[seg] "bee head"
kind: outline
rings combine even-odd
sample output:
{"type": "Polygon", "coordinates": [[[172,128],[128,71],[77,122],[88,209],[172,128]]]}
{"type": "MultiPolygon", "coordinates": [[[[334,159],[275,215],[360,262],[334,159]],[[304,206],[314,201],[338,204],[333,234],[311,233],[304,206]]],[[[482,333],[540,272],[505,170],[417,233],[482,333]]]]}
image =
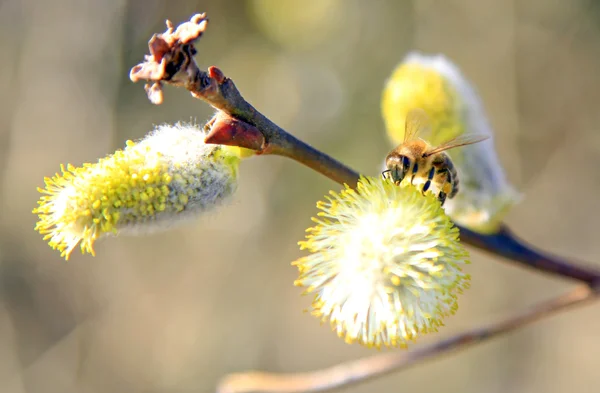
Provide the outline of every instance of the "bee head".
{"type": "Polygon", "coordinates": [[[396,153],[392,152],[386,159],[386,164],[387,170],[383,173],[389,173],[394,183],[399,184],[404,178],[409,170],[411,166],[411,159],[406,155],[396,153]]]}

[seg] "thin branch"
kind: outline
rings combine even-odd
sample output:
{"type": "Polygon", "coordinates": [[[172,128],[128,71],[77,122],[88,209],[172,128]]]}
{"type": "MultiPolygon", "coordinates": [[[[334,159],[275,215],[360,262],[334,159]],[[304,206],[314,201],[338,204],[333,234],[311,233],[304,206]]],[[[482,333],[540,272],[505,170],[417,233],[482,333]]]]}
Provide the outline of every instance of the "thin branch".
{"type": "MultiPolygon", "coordinates": [[[[207,137],[207,142],[234,145],[253,149],[259,154],[274,154],[284,156],[295,160],[341,184],[355,185],[359,177],[358,173],[345,165],[296,138],[278,126],[258,111],[242,97],[232,80],[224,76],[223,72],[215,67],[211,67],[205,72],[200,69],[193,56],[197,53],[194,43],[206,30],[207,20],[204,14],[198,14],[174,30],[172,24],[167,21],[167,31],[162,34],[155,34],[149,42],[150,55],[146,56],[144,62],[132,68],[130,75],[131,81],[147,80],[153,82],[145,87],[151,101],[159,105],[163,99],[162,85],[165,83],[186,88],[195,97],[203,100],[219,110],[215,118],[210,122],[211,132],[207,137]]],[[[537,251],[516,237],[506,227],[494,235],[483,235],[460,226],[461,241],[530,268],[544,272],[581,281],[591,285],[600,282],[600,272],[576,263],[537,251]]]]}
{"type": "MultiPolygon", "coordinates": [[[[163,101],[162,87],[163,83],[184,87],[195,97],[203,100],[215,108],[234,118],[247,123],[257,128],[264,138],[264,144],[260,149],[242,144],[237,145],[256,150],[261,154],[274,154],[291,158],[342,184],[355,185],[358,179],[357,173],[331,157],[317,150],[286,132],[258,111],[242,97],[232,80],[228,78],[216,67],[210,67],[207,72],[200,70],[193,56],[197,53],[193,41],[200,37],[206,28],[207,20],[204,13],[192,17],[190,21],[182,24],[175,31],[171,23],[167,20],[167,31],[162,34],[155,34],[149,42],[150,55],[145,57],[146,61],[132,68],[130,75],[132,81],[146,80],[154,82],[145,86],[150,100],[158,105],[163,101]],[[197,38],[192,38],[195,31],[197,38]]],[[[224,140],[220,144],[227,144],[224,140]]]]}
{"type": "Polygon", "coordinates": [[[588,284],[594,286],[600,283],[600,272],[585,263],[569,260],[537,250],[533,247],[522,240],[517,236],[506,226],[502,226],[497,233],[485,235],[469,230],[468,228],[457,225],[460,230],[460,237],[462,241],[472,246],[496,255],[506,258],[508,261],[519,264],[527,268],[561,277],[574,279],[588,284]]]}
{"type": "Polygon", "coordinates": [[[260,372],[248,372],[229,375],[220,382],[217,392],[222,393],[273,392],[287,393],[327,391],[353,384],[361,383],[380,376],[409,368],[428,360],[437,359],[441,355],[466,349],[476,344],[510,332],[556,314],[561,311],[576,306],[580,306],[598,297],[598,293],[586,286],[582,286],[566,294],[549,301],[540,304],[526,311],[491,324],[472,329],[440,341],[409,352],[398,352],[386,354],[380,354],[365,358],[336,365],[332,367],[312,372],[291,374],[279,374],[260,372]]]}

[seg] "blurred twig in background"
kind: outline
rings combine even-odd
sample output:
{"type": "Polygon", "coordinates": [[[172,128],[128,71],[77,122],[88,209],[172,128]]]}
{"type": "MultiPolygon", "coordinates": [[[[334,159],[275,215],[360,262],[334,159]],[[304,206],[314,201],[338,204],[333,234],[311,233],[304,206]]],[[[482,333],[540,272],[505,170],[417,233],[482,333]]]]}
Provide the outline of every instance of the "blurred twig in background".
{"type": "Polygon", "coordinates": [[[411,351],[407,353],[403,352],[377,355],[336,365],[332,367],[312,372],[292,374],[279,374],[260,372],[248,372],[228,375],[221,382],[217,390],[219,393],[280,392],[284,393],[325,391],[366,381],[392,372],[399,371],[438,357],[449,352],[463,350],[473,345],[499,336],[533,323],[569,308],[582,305],[597,298],[599,292],[586,286],[582,286],[570,292],[535,306],[530,309],[488,325],[474,328],[440,341],[411,351]]]}

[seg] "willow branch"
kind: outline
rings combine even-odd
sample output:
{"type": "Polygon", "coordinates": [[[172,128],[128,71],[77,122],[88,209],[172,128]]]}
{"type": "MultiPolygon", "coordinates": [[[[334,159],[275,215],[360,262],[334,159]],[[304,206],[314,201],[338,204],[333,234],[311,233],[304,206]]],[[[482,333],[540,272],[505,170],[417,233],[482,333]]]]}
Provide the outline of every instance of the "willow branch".
{"type": "Polygon", "coordinates": [[[221,129],[221,135],[213,135],[212,143],[231,144],[255,150],[261,154],[273,154],[289,157],[321,173],[339,183],[354,185],[358,178],[356,172],[329,156],[304,143],[285,131],[259,112],[242,97],[232,80],[228,78],[216,67],[210,67],[207,72],[200,70],[193,56],[197,53],[193,42],[200,37],[205,30],[208,21],[203,13],[192,17],[190,21],[182,24],[175,31],[171,23],[167,21],[167,31],[162,34],[155,34],[149,42],[150,55],[145,57],[146,61],[132,68],[130,75],[131,81],[147,80],[153,82],[145,86],[150,100],[158,105],[163,101],[162,84],[165,83],[186,88],[195,97],[201,99],[222,112],[219,116],[224,117],[228,116],[246,123],[258,129],[262,137],[260,141],[254,139],[247,145],[239,140],[224,140],[222,134],[227,132],[221,129]]]}
{"type": "Polygon", "coordinates": [[[503,319],[491,324],[472,329],[440,341],[409,352],[398,352],[386,354],[380,354],[365,358],[340,364],[313,372],[289,374],[279,374],[260,372],[248,372],[229,375],[220,382],[217,392],[222,393],[269,392],[279,392],[283,393],[328,391],[348,385],[361,383],[380,376],[405,369],[432,359],[438,359],[441,355],[466,349],[474,345],[510,332],[556,314],[566,309],[585,304],[598,297],[598,293],[587,286],[582,286],[566,294],[536,306],[519,314],[503,319]]]}
{"type": "MultiPolygon", "coordinates": [[[[155,34],[149,42],[150,55],[145,56],[145,61],[132,68],[130,75],[132,81],[146,80],[150,82],[145,88],[152,103],[160,104],[163,99],[163,83],[186,88],[195,97],[203,100],[218,110],[217,115],[208,124],[210,132],[205,140],[209,143],[215,143],[240,146],[254,150],[259,154],[273,154],[287,157],[299,162],[341,184],[355,185],[359,178],[359,173],[324,153],[296,138],[268,119],[243,98],[232,80],[228,78],[217,67],[210,67],[206,72],[200,69],[194,58],[197,52],[194,43],[204,32],[208,21],[203,13],[192,17],[190,21],[182,24],[175,30],[172,24],[167,20],[167,30],[161,34],[155,34]]],[[[600,282],[600,272],[577,263],[538,251],[516,237],[505,227],[494,235],[483,235],[460,226],[461,240],[466,243],[519,264],[539,271],[573,279],[584,282],[590,285],[600,282]]]]}

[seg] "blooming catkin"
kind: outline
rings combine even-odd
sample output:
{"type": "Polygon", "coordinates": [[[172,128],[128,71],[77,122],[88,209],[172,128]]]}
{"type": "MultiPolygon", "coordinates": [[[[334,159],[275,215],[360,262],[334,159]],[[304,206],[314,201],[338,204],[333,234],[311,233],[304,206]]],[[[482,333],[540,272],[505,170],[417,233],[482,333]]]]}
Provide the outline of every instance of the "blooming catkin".
{"type": "Polygon", "coordinates": [[[409,184],[396,185],[389,181],[378,178],[362,178],[355,191],[347,187],[339,193],[333,192],[316,206],[321,210],[315,220],[316,226],[309,228],[307,238],[299,243],[302,249],[308,250],[310,254],[294,262],[299,271],[299,277],[295,284],[305,288],[307,293],[316,295],[312,304],[314,315],[331,324],[335,331],[349,343],[356,342],[369,346],[403,347],[421,334],[437,330],[443,319],[457,310],[457,295],[468,286],[469,276],[461,270],[460,265],[467,263],[468,254],[459,241],[459,233],[432,194],[423,194],[409,184]]]}
{"type": "Polygon", "coordinates": [[[138,142],[128,141],[125,148],[92,164],[85,164],[81,167],[61,166],[61,173],[51,178],[45,178],[46,187],[38,190],[43,194],[33,212],[39,216],[35,229],[45,236],[51,247],[58,250],[66,260],[80,242],[82,253],[94,254],[94,242],[105,234],[134,233],[144,233],[166,228],[179,221],[194,217],[217,206],[233,194],[237,187],[237,175],[241,152],[240,148],[204,144],[205,133],[193,124],[161,125],[138,142]]]}
{"type": "MultiPolygon", "coordinates": [[[[384,88],[382,99],[382,112],[389,138],[395,146],[403,142],[406,116],[411,109],[418,108],[425,110],[431,119],[433,132],[426,138],[433,146],[438,145],[464,133],[471,133],[493,136],[492,129],[488,121],[481,101],[472,85],[451,61],[442,55],[430,56],[414,52],[407,56],[394,70],[384,88]]],[[[446,201],[444,208],[454,221],[475,231],[488,233],[496,231],[506,213],[519,200],[519,195],[507,181],[502,167],[496,155],[492,138],[482,142],[454,149],[447,150],[457,169],[460,182],[460,190],[454,198],[446,201]]]]}

